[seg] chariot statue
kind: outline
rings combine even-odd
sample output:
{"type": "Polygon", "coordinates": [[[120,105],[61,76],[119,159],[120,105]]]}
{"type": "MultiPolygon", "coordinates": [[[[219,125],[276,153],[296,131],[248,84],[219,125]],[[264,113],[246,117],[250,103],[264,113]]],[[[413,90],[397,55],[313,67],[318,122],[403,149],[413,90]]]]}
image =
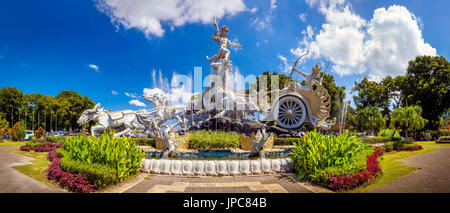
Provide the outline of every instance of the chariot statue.
{"type": "Polygon", "coordinates": [[[322,79],[319,74],[322,68],[317,64],[312,69],[311,74],[307,74],[302,72],[296,68],[300,59],[309,53],[309,50],[308,52],[298,57],[293,66],[289,76],[291,80],[294,71],[305,77],[305,85],[301,85],[301,84],[292,80],[287,82],[286,83],[284,88],[280,90],[279,99],[273,103],[270,111],[264,120],[276,120],[277,124],[278,125],[286,129],[297,129],[306,122],[310,123],[315,127],[324,130],[328,130],[333,124],[326,121],[329,117],[331,102],[331,98],[326,89],[322,84],[322,79]]]}

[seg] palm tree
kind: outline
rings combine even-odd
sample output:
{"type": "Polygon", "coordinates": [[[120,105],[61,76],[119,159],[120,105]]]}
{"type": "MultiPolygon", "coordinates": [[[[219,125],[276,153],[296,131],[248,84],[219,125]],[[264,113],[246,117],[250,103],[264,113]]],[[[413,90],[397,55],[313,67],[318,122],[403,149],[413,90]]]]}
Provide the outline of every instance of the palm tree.
{"type": "Polygon", "coordinates": [[[408,136],[408,131],[415,131],[419,130],[423,128],[427,122],[428,121],[421,116],[422,112],[422,108],[417,105],[413,105],[415,106],[411,106],[400,108],[398,108],[391,112],[391,127],[393,127],[405,131],[405,135],[407,139],[408,136]]]}
{"type": "Polygon", "coordinates": [[[371,134],[373,134],[379,130],[380,128],[384,128],[386,121],[386,120],[382,115],[378,107],[367,107],[362,109],[357,112],[355,119],[359,129],[364,130],[371,130],[371,134]]]}

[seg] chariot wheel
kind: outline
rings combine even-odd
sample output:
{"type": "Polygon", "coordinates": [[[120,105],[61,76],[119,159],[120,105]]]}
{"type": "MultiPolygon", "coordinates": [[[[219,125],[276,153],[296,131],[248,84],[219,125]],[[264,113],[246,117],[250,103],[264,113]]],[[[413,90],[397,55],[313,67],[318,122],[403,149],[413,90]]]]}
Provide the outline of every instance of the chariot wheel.
{"type": "Polygon", "coordinates": [[[296,129],[300,127],[303,123],[305,121],[306,115],[306,108],[304,104],[299,98],[292,96],[285,96],[280,99],[277,105],[278,111],[275,113],[278,113],[277,119],[276,121],[278,125],[284,128],[289,129],[296,129]]]}

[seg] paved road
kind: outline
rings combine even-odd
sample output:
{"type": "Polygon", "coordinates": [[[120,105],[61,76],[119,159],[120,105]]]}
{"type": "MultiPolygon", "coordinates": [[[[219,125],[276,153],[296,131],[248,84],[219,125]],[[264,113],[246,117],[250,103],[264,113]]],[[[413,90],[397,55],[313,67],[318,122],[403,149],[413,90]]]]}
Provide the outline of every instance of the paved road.
{"type": "Polygon", "coordinates": [[[46,193],[55,192],[63,192],[59,190],[48,186],[13,169],[12,166],[27,164],[34,159],[29,157],[9,152],[8,150],[17,149],[20,147],[18,146],[11,146],[7,147],[0,147],[0,193],[37,193],[48,192],[46,193]]]}
{"type": "Polygon", "coordinates": [[[423,154],[400,160],[406,163],[403,165],[418,167],[419,169],[413,173],[395,180],[389,183],[380,186],[368,191],[368,192],[385,193],[450,193],[450,147],[444,146],[435,146],[423,145],[426,147],[439,148],[440,150],[434,152],[423,154]]]}

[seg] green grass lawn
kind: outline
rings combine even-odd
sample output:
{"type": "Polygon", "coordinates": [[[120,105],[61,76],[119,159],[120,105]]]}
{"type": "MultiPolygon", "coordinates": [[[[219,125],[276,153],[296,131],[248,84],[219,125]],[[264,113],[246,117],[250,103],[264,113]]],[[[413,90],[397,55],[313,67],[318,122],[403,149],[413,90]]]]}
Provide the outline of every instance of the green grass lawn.
{"type": "Polygon", "coordinates": [[[419,151],[405,151],[389,153],[385,154],[381,156],[382,160],[381,160],[380,164],[382,171],[382,176],[377,178],[374,182],[364,187],[362,187],[352,190],[347,191],[345,192],[354,193],[364,192],[376,187],[390,182],[396,179],[409,174],[413,172],[419,168],[403,165],[404,163],[397,160],[408,158],[417,155],[433,152],[438,150],[440,150],[436,148],[432,148],[424,147],[424,149],[419,151]]]}
{"type": "Polygon", "coordinates": [[[55,188],[59,188],[57,185],[52,183],[48,181],[45,170],[49,167],[50,163],[51,162],[47,160],[47,152],[36,152],[32,153],[32,152],[21,151],[17,149],[13,150],[10,150],[10,152],[22,155],[36,159],[36,160],[29,161],[33,164],[22,165],[11,167],[14,169],[34,179],[46,184],[47,185],[55,188]]]}
{"type": "Polygon", "coordinates": [[[417,143],[415,144],[425,145],[440,146],[450,146],[450,143],[437,143],[434,141],[418,141],[414,143],[417,143]]]}
{"type": "Polygon", "coordinates": [[[0,142],[0,147],[12,146],[21,145],[25,145],[26,142],[18,142],[4,141],[5,142],[0,142]]]}

